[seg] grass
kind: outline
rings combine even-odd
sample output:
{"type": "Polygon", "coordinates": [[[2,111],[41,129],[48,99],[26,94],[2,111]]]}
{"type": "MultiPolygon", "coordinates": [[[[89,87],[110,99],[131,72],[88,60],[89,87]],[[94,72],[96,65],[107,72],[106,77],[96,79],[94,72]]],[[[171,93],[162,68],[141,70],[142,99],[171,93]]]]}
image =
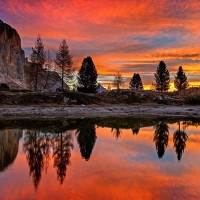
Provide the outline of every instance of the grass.
{"type": "Polygon", "coordinates": [[[86,104],[84,105],[92,104],[96,104],[101,102],[101,99],[98,97],[94,96],[90,94],[86,94],[78,92],[68,91],[64,91],[66,92],[63,92],[64,97],[66,97],[70,99],[69,102],[70,104],[70,101],[74,104],[73,100],[76,100],[76,104],[86,104]]]}

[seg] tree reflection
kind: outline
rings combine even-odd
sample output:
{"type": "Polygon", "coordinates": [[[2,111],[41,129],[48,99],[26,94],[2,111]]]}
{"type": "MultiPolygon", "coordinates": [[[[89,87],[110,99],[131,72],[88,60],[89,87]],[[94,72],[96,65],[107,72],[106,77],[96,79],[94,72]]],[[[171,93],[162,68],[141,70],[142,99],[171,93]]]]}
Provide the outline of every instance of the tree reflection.
{"type": "Polygon", "coordinates": [[[121,138],[122,130],[121,129],[117,127],[118,128],[113,128],[112,127],[111,132],[113,132],[113,135],[117,140],[120,136],[121,138]]]}
{"type": "Polygon", "coordinates": [[[168,145],[169,133],[169,127],[166,123],[162,122],[154,126],[155,131],[154,135],[154,139],[153,140],[155,143],[156,148],[157,152],[159,158],[162,158],[168,145]]]}
{"type": "Polygon", "coordinates": [[[41,178],[41,174],[44,168],[46,171],[49,164],[49,162],[50,156],[49,158],[50,150],[50,142],[49,135],[47,134],[43,134],[37,131],[34,131],[28,130],[26,133],[24,140],[24,146],[23,144],[24,151],[26,155],[27,160],[30,170],[29,174],[32,176],[33,181],[35,189],[37,189],[41,178]]]}
{"type": "Polygon", "coordinates": [[[140,128],[136,127],[135,127],[131,129],[133,134],[133,135],[137,135],[139,132],[140,128]]]}
{"type": "Polygon", "coordinates": [[[79,128],[76,133],[77,139],[82,157],[87,161],[89,160],[92,153],[93,147],[94,149],[95,142],[97,137],[96,136],[96,129],[94,124],[89,124],[85,126],[79,128]]]}
{"type": "Polygon", "coordinates": [[[71,149],[73,149],[73,141],[72,134],[69,132],[59,132],[61,133],[57,133],[54,135],[53,148],[54,167],[58,168],[57,169],[57,177],[60,183],[61,184],[62,184],[66,176],[67,165],[69,165],[71,164],[70,160],[71,154],[71,149]]]}
{"type": "Polygon", "coordinates": [[[180,122],[177,124],[179,124],[179,128],[178,130],[174,132],[173,139],[175,149],[177,156],[178,161],[180,161],[183,153],[186,146],[186,142],[188,138],[187,134],[183,131],[180,130],[180,122]]]}

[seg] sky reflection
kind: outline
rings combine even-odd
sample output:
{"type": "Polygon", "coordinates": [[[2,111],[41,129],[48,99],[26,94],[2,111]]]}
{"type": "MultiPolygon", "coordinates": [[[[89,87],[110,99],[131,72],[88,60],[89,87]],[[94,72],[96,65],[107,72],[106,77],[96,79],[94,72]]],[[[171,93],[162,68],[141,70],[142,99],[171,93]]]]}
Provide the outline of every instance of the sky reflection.
{"type": "MultiPolygon", "coordinates": [[[[41,171],[41,177],[37,188],[35,188],[27,158],[27,154],[24,150],[24,146],[27,141],[26,136],[31,134],[26,135],[24,130],[23,136],[19,141],[19,148],[17,156],[13,164],[9,165],[3,172],[0,172],[0,178],[1,198],[4,199],[91,199],[198,199],[200,196],[199,188],[200,182],[197,176],[200,172],[200,161],[199,157],[200,149],[200,127],[190,126],[184,129],[188,136],[185,149],[180,161],[178,161],[174,146],[173,138],[174,132],[179,129],[179,123],[169,124],[169,140],[162,159],[158,157],[155,143],[153,140],[155,129],[153,126],[145,127],[141,127],[138,134],[133,134],[132,129],[122,129],[120,137],[116,138],[110,128],[95,127],[95,132],[93,144],[90,148],[91,153],[89,158],[80,152],[80,139],[77,138],[76,130],[63,132],[62,141],[68,142],[73,143],[73,148],[70,148],[70,165],[67,164],[66,175],[61,183],[57,176],[57,168],[55,165],[55,160],[53,155],[55,151],[51,147],[48,169],[41,171]]],[[[56,147],[62,136],[58,134],[59,140],[56,139],[56,147]]],[[[181,131],[183,131],[183,126],[181,121],[180,126],[181,131]]],[[[91,134],[94,134],[94,127],[90,127],[92,131],[91,134]]],[[[9,134],[16,132],[10,129],[9,134]]],[[[1,136],[4,134],[1,130],[1,136]]],[[[82,145],[87,143],[88,139],[82,145]]],[[[52,137],[55,138],[55,133],[52,137]]]]}

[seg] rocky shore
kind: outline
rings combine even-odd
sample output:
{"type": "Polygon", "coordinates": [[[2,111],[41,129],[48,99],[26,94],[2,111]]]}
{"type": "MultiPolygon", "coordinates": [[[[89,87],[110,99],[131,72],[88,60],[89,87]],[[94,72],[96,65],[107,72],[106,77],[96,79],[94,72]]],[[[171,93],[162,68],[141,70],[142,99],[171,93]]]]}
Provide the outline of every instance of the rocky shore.
{"type": "Polygon", "coordinates": [[[47,106],[31,106],[27,107],[23,106],[5,106],[0,108],[0,119],[38,119],[71,118],[87,118],[110,117],[126,117],[137,116],[141,117],[150,116],[160,116],[171,117],[169,116],[191,117],[200,118],[200,106],[178,106],[150,105],[148,106],[144,105],[132,106],[116,105],[101,106],[87,105],[89,106],[81,105],[78,106],[51,106],[53,107],[47,106]]]}

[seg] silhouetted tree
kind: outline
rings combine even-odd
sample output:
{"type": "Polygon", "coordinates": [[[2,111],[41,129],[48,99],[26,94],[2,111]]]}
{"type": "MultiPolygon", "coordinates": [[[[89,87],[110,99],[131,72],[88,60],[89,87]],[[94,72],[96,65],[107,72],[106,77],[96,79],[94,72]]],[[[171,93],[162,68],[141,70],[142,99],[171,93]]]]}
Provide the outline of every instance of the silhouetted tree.
{"type": "Polygon", "coordinates": [[[56,53],[56,57],[55,62],[58,67],[61,71],[62,84],[61,88],[63,91],[64,81],[64,77],[66,81],[69,85],[73,81],[75,69],[73,66],[72,58],[73,56],[69,54],[69,49],[65,39],[64,38],[60,44],[58,52],[56,53]]]}
{"type": "Polygon", "coordinates": [[[169,70],[168,72],[166,64],[162,61],[161,60],[158,66],[155,75],[154,73],[155,77],[155,83],[156,81],[155,86],[156,90],[161,92],[166,91],[169,89],[170,85],[170,79],[169,70]]]}
{"type": "Polygon", "coordinates": [[[154,126],[155,131],[154,135],[154,139],[153,140],[155,143],[156,148],[157,152],[159,158],[162,158],[168,145],[169,133],[169,127],[166,123],[162,122],[154,126]]]}
{"type": "Polygon", "coordinates": [[[175,149],[177,156],[178,161],[180,161],[183,153],[185,149],[186,145],[186,142],[188,138],[187,134],[183,131],[180,130],[180,121],[179,123],[179,128],[178,130],[174,132],[173,139],[175,149]]]}
{"type": "Polygon", "coordinates": [[[177,73],[175,77],[174,83],[174,87],[179,91],[183,90],[187,88],[188,88],[189,84],[188,85],[187,77],[184,72],[182,68],[182,66],[180,66],[177,73]]]}
{"type": "Polygon", "coordinates": [[[71,164],[70,160],[71,154],[71,149],[73,149],[73,145],[72,136],[70,132],[61,133],[63,132],[55,134],[55,139],[53,143],[53,149],[54,165],[57,169],[57,177],[60,183],[61,184],[62,184],[64,180],[66,175],[67,165],[69,165],[71,164]]]}
{"type": "Polygon", "coordinates": [[[97,139],[95,125],[91,124],[84,126],[79,128],[76,133],[77,141],[79,145],[80,150],[82,157],[83,158],[87,161],[89,160],[92,153],[92,151],[94,147],[96,139],[97,139]]]}
{"type": "Polygon", "coordinates": [[[97,91],[98,86],[97,82],[97,78],[98,76],[96,68],[91,57],[88,57],[83,59],[82,65],[78,73],[77,77],[78,83],[78,88],[77,86],[78,91],[88,93],[96,93],[97,91]]]}
{"type": "Polygon", "coordinates": [[[120,90],[120,86],[124,84],[124,79],[122,75],[122,73],[118,72],[115,74],[114,73],[113,86],[118,88],[116,89],[119,91],[120,90]]]}
{"type": "Polygon", "coordinates": [[[27,161],[30,169],[30,176],[32,176],[35,189],[37,189],[41,178],[41,174],[45,167],[46,166],[48,166],[50,150],[50,140],[45,137],[42,133],[35,131],[28,130],[25,136],[23,147],[24,151],[26,154],[27,161]]]}
{"type": "Polygon", "coordinates": [[[34,84],[34,90],[37,91],[38,89],[38,81],[42,81],[43,79],[43,66],[46,61],[46,52],[44,50],[44,46],[41,38],[39,34],[35,43],[35,48],[32,48],[32,54],[30,56],[31,65],[30,66],[31,69],[29,70],[32,72],[28,72],[28,78],[27,76],[29,83],[30,81],[30,85],[34,84]]]}
{"type": "Polygon", "coordinates": [[[129,88],[132,89],[139,90],[143,90],[143,86],[141,78],[139,74],[138,73],[134,73],[134,74],[131,80],[130,81],[129,88]]]}

